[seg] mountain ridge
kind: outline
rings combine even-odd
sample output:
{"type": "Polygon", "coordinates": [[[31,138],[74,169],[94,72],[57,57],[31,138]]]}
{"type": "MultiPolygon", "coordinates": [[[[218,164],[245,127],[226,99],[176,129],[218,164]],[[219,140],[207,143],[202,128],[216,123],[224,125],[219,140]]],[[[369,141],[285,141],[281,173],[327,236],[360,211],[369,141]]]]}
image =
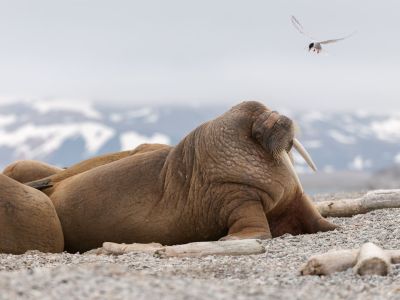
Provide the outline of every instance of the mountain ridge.
{"type": "MultiPolygon", "coordinates": [[[[9,102],[0,106],[0,164],[2,168],[13,161],[20,159],[36,159],[60,166],[67,166],[89,157],[108,152],[118,151],[133,148],[143,142],[176,144],[188,133],[202,123],[216,117],[228,109],[228,106],[180,106],[176,105],[166,106],[115,107],[111,105],[97,104],[84,101],[78,102],[51,100],[9,102]]],[[[346,170],[371,172],[387,168],[400,163],[400,112],[383,113],[351,112],[331,112],[309,111],[298,112],[281,109],[280,111],[293,119],[297,125],[299,138],[312,155],[320,170],[327,173],[346,170]]],[[[302,160],[295,154],[296,166],[299,172],[310,172],[302,160]]]]}

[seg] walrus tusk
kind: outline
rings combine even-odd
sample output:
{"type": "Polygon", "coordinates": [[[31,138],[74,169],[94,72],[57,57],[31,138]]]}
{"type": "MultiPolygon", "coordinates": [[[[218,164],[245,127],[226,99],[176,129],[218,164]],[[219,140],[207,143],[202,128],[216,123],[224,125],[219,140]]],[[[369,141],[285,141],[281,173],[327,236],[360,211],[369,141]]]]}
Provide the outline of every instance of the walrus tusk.
{"type": "Polygon", "coordinates": [[[291,174],[294,178],[299,188],[301,193],[303,193],[303,188],[299,178],[296,172],[288,154],[286,151],[282,151],[280,155],[280,157],[283,163],[287,168],[291,174]]]}
{"type": "Polygon", "coordinates": [[[311,168],[313,171],[317,171],[317,168],[313,161],[311,157],[305,148],[300,142],[300,141],[295,138],[293,140],[293,146],[297,151],[303,158],[311,168]]]}

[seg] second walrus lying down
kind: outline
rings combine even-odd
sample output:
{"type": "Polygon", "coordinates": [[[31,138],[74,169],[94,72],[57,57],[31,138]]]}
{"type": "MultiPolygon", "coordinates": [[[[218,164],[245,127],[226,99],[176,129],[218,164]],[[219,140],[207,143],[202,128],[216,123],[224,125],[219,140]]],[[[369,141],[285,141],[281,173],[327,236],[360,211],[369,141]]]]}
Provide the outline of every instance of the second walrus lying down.
{"type": "MultiPolygon", "coordinates": [[[[124,151],[105,154],[94,157],[83,161],[64,169],[62,172],[53,173],[52,175],[38,177],[37,180],[33,180],[30,182],[23,182],[30,186],[43,191],[45,194],[50,195],[53,191],[53,186],[62,181],[77,174],[81,173],[94,168],[100,166],[113,162],[126,157],[145,152],[156,150],[163,148],[170,148],[172,147],[164,144],[141,144],[132,150],[128,150],[124,151]]],[[[24,166],[25,169],[29,169],[31,165],[30,161],[23,161],[18,161],[19,165],[24,166]]],[[[5,174],[5,171],[9,169],[9,167],[5,167],[4,174],[10,177],[15,174],[5,174]]],[[[34,170],[30,170],[30,173],[38,175],[34,170]]],[[[11,166],[15,164],[11,164],[11,166]]]]}
{"type": "Polygon", "coordinates": [[[50,178],[46,184],[34,182],[29,185],[42,188],[51,187],[50,197],[55,207],[62,226],[67,251],[84,251],[101,246],[106,241],[121,243],[142,243],[157,242],[167,245],[220,239],[271,238],[287,233],[297,234],[331,230],[337,227],[322,217],[303,190],[288,154],[294,144],[313,168],[311,160],[294,137],[293,123],[290,119],[268,109],[259,102],[243,102],[219,117],[196,128],[174,147],[159,145],[150,151],[143,151],[103,165],[92,168],[61,180],[52,182],[50,178]]]}
{"type": "Polygon", "coordinates": [[[63,171],[63,169],[55,166],[50,165],[46,163],[34,160],[18,160],[9,165],[4,169],[2,173],[7,176],[17,181],[22,183],[26,183],[53,175],[63,171]]]}

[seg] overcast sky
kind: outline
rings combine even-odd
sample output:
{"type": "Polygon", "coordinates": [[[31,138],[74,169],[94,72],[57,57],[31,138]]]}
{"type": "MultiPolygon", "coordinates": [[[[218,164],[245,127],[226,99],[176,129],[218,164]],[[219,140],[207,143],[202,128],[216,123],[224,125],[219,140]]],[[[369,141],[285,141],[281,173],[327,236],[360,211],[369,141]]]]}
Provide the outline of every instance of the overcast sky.
{"type": "Polygon", "coordinates": [[[216,103],[235,103],[245,99],[259,99],[272,106],[308,109],[312,108],[342,110],[363,108],[369,110],[400,110],[400,1],[334,0],[329,1],[207,0],[198,1],[184,0],[143,0],[139,1],[101,0],[0,0],[0,97],[61,98],[84,99],[109,103],[191,103],[195,104],[216,103]],[[347,40],[327,46],[328,55],[311,55],[305,48],[310,41],[294,29],[289,18],[291,14],[295,15],[310,33],[322,39],[341,37],[357,30],[356,34],[347,40]]]}

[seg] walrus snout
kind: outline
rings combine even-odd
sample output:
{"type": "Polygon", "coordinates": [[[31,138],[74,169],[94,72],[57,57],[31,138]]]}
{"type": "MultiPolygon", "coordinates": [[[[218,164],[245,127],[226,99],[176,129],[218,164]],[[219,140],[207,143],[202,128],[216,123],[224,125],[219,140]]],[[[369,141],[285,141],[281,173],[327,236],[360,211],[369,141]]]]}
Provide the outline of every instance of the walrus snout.
{"type": "Polygon", "coordinates": [[[300,154],[312,170],[316,171],[317,168],[308,152],[305,148],[294,136],[295,130],[293,121],[289,118],[274,111],[266,111],[259,116],[253,123],[252,132],[253,137],[262,145],[264,149],[272,155],[275,159],[280,160],[282,151],[289,153],[293,146],[299,154],[300,154]]]}
{"type": "Polygon", "coordinates": [[[274,111],[266,111],[259,116],[253,123],[252,132],[253,137],[258,141],[267,152],[271,154],[278,164],[282,163],[293,177],[302,193],[303,190],[301,183],[288,154],[293,146],[315,172],[316,171],[316,167],[311,157],[303,146],[294,136],[294,124],[291,119],[274,111]]]}
{"type": "Polygon", "coordinates": [[[268,152],[276,158],[283,150],[289,152],[293,144],[294,134],[294,126],[292,120],[285,116],[281,115],[275,111],[267,111],[260,115],[260,117],[254,122],[252,130],[252,134],[256,139],[264,148],[268,152]]]}

